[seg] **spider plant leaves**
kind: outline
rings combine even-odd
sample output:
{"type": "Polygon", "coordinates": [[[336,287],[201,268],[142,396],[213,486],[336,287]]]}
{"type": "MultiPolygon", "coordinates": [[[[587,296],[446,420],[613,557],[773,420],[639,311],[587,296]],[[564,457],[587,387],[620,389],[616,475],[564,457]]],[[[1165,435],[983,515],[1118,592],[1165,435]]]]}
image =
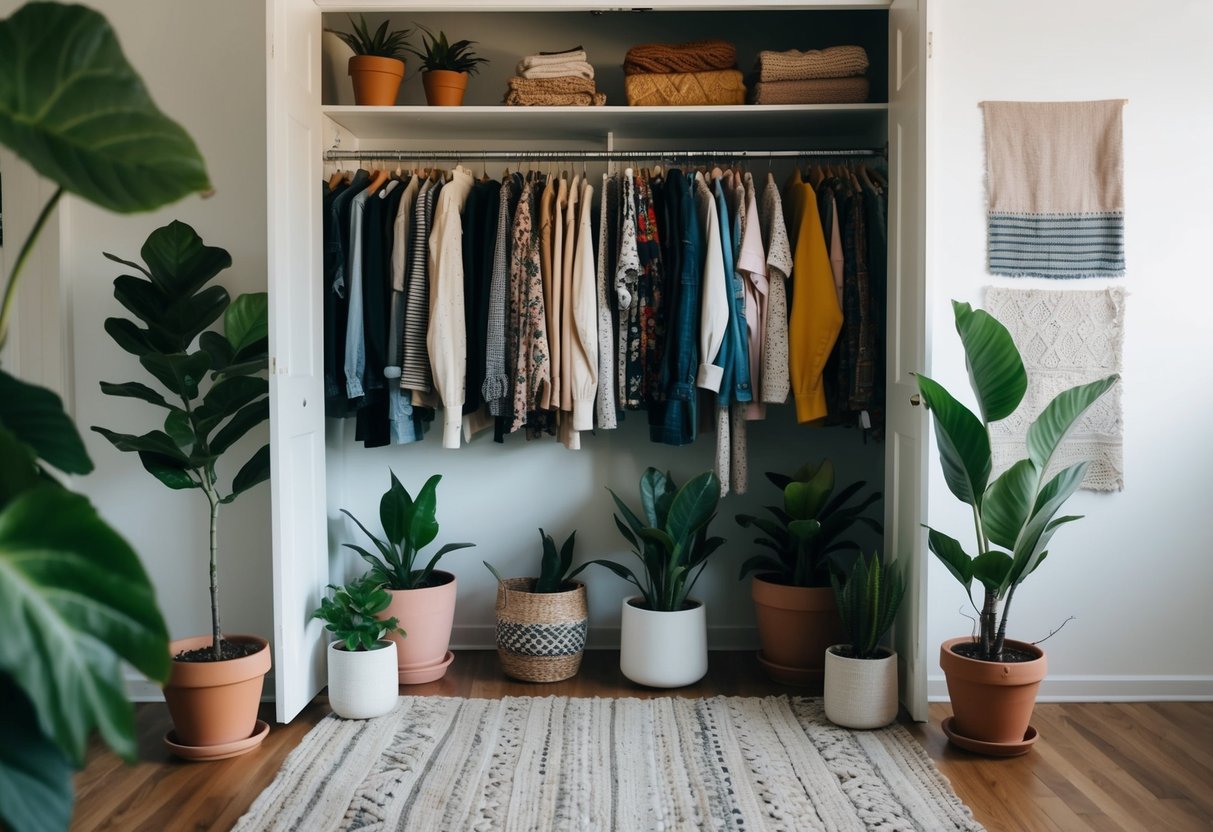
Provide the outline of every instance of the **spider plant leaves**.
{"type": "Polygon", "coordinates": [[[29,3],[0,23],[0,144],[9,147],[41,175],[98,206],[121,213],[150,210],[211,187],[202,157],[190,136],[156,107],[138,74],[128,62],[109,23],[99,13],[80,5],[29,3]]]}

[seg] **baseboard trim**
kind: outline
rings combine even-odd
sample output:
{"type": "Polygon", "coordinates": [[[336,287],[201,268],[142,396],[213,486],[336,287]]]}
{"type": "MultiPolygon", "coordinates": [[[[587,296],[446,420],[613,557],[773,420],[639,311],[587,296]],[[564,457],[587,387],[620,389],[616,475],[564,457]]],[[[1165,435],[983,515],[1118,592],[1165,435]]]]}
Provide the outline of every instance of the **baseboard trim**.
{"type": "MultiPolygon", "coordinates": [[[[1124,702],[1147,701],[1213,701],[1213,675],[1050,675],[1043,681],[1037,698],[1037,702],[1124,702]]],[[[945,678],[940,674],[928,676],[928,700],[934,702],[949,702],[945,678]]]]}
{"type": "MultiPolygon", "coordinates": [[[[708,650],[757,650],[759,646],[757,631],[755,627],[727,626],[708,626],[708,650]]],[[[495,649],[495,625],[469,625],[453,627],[451,645],[452,649],[476,650],[495,649]]],[[[618,651],[620,643],[620,627],[591,627],[588,632],[586,648],[592,650],[609,649],[618,651]]]]}
{"type": "MultiPolygon", "coordinates": [[[[127,695],[129,700],[136,703],[163,702],[164,696],[159,684],[150,681],[144,676],[133,669],[127,668],[124,674],[124,679],[127,695]]],[[[260,702],[274,702],[275,683],[272,669],[264,678],[263,693],[260,702]]]]}

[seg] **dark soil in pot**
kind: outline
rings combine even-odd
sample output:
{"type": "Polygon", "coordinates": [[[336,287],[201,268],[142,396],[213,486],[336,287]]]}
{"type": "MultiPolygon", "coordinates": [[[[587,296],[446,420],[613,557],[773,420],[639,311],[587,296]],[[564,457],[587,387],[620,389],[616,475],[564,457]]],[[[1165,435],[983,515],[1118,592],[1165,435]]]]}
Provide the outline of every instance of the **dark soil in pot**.
{"type": "MultiPolygon", "coordinates": [[[[241,658],[255,653],[261,649],[261,645],[256,643],[236,642],[225,639],[221,642],[221,657],[218,661],[223,661],[241,658]]],[[[212,646],[203,647],[179,653],[173,657],[173,661],[192,662],[210,662],[215,661],[212,646]]]]}
{"type": "MultiPolygon", "coordinates": [[[[1004,647],[1001,659],[987,660],[1008,663],[1022,663],[1036,660],[1039,656],[1031,652],[1008,645],[1004,647]]],[[[988,661],[981,656],[981,646],[979,642],[960,644],[953,646],[952,651],[957,654],[973,660],[988,661]]]]}

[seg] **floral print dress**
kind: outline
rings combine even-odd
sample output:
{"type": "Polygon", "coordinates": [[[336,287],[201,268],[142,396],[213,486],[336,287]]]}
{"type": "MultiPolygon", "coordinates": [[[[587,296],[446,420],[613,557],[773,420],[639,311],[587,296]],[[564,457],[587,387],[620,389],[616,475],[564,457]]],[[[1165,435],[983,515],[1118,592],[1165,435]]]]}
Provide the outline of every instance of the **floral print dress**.
{"type": "Polygon", "coordinates": [[[539,237],[533,232],[534,182],[527,181],[518,205],[512,232],[511,292],[508,341],[516,358],[513,389],[513,421],[509,432],[514,432],[526,425],[530,412],[537,409],[541,389],[551,381],[551,367],[548,343],[541,271],[539,237]]]}

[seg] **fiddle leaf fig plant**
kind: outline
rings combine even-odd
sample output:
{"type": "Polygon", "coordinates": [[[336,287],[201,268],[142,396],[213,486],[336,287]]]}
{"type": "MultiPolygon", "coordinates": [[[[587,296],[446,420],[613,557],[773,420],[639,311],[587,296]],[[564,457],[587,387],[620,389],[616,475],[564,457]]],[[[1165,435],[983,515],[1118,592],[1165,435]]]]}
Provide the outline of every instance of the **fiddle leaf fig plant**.
{"type": "Polygon", "coordinates": [[[1057,516],[1064,504],[1082,484],[1088,464],[1084,461],[1054,472],[1051,465],[1055,452],[1086,411],[1120,379],[1117,373],[1058,393],[1028,428],[1026,442],[1027,458],[1019,460],[991,482],[992,460],[989,425],[1014,413],[1027,390],[1028,380],[1021,356],[1005,326],[984,311],[953,300],[955,324],[964,348],[970,383],[981,416],[974,413],[937,382],[919,373],[917,377],[921,398],[932,413],[942,469],[947,486],[957,498],[972,508],[976,554],[970,554],[958,540],[934,528],[928,528],[928,547],[963,586],[979,616],[979,637],[973,658],[992,661],[1003,660],[1007,619],[1016,588],[1044,562],[1052,536],[1060,527],[1081,518],[1077,516],[1057,516]],[[973,599],[972,582],[980,583],[984,597],[980,608],[973,599]]]}
{"type": "Polygon", "coordinates": [[[418,568],[415,563],[421,549],[433,542],[439,530],[436,514],[436,489],[442,475],[432,475],[413,498],[391,471],[391,485],[380,499],[380,519],[385,535],[384,540],[373,534],[349,510],[341,509],[374,543],[381,556],[376,555],[350,542],[343,545],[359,554],[370,566],[369,576],[373,580],[394,590],[414,589],[431,586],[431,575],[441,558],[449,552],[474,547],[474,543],[450,543],[441,547],[425,566],[418,568]]]}
{"type": "MultiPolygon", "coordinates": [[[[101,518],[86,497],[72,492],[49,469],[72,475],[87,475],[94,467],[75,424],[56,393],[0,369],[0,627],[6,636],[0,642],[0,826],[16,831],[68,829],[73,803],[72,771],[82,765],[89,736],[98,729],[104,742],[128,762],[136,758],[133,710],[125,694],[122,661],[157,682],[166,682],[170,671],[167,630],[148,577],[132,547],[101,518]]],[[[104,16],[84,6],[42,2],[25,4],[0,22],[0,143],[56,187],[18,249],[9,274],[0,276],[0,349],[5,345],[21,280],[36,243],[64,192],[118,213],[149,211],[210,187],[205,164],[189,134],[159,111],[104,16]]]]}
{"type": "Polygon", "coordinates": [[[104,328],[121,348],[132,354],[169,396],[139,381],[122,383],[100,382],[102,391],[111,396],[138,399],[164,411],[162,426],[139,435],[92,427],[120,451],[137,453],[145,470],[172,490],[200,490],[209,505],[209,574],[212,629],[211,661],[223,659],[218,587],[218,519],[220,507],[270,477],[269,444],[264,444],[244,461],[224,489],[218,467],[238,440],[269,417],[268,382],[261,374],[267,367],[268,331],[268,302],[266,293],[249,293],[232,300],[223,286],[207,284],[231,264],[230,254],[222,248],[206,246],[191,226],[176,220],[152,232],[140,252],[145,266],[109,254],[105,256],[140,273],[114,279],[114,296],[143,326],[128,318],[108,318],[104,328]],[[209,329],[222,318],[221,332],[209,329]]]}

